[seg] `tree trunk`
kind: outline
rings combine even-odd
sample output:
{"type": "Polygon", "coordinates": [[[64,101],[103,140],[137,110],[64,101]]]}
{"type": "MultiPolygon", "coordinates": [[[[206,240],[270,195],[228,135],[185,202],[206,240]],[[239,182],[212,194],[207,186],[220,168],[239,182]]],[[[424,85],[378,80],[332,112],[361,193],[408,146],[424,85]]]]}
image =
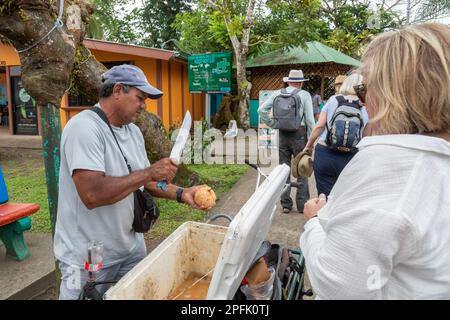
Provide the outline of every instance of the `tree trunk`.
{"type": "Polygon", "coordinates": [[[237,74],[238,90],[239,104],[237,109],[235,112],[235,117],[237,121],[238,126],[246,130],[250,127],[249,114],[249,104],[251,87],[251,83],[247,80],[246,73],[246,54],[236,58],[236,64],[237,74]]]}
{"type": "Polygon", "coordinates": [[[236,104],[236,101],[233,100],[234,96],[230,94],[227,94],[223,96],[220,108],[218,112],[216,113],[212,119],[213,126],[225,132],[228,127],[230,120],[236,119],[233,115],[233,111],[234,109],[233,104],[236,104]]]}

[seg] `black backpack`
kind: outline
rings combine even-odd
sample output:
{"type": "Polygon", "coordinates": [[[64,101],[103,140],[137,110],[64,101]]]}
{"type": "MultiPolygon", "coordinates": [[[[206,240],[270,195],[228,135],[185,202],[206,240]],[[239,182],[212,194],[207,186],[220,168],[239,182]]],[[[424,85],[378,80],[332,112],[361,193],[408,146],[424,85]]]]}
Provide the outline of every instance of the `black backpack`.
{"type": "Polygon", "coordinates": [[[341,96],[335,96],[336,100],[338,101],[338,105],[329,123],[327,122],[327,129],[328,131],[326,139],[326,143],[331,149],[342,152],[356,152],[357,150],[356,146],[360,141],[362,137],[362,130],[364,126],[361,107],[359,100],[354,101],[350,101],[341,96]]]}
{"type": "Polygon", "coordinates": [[[276,97],[273,102],[273,111],[274,129],[278,129],[284,131],[289,131],[293,132],[299,130],[301,127],[302,120],[305,114],[300,110],[301,106],[301,99],[297,94],[302,89],[296,89],[289,94],[286,89],[282,89],[281,94],[276,97]],[[300,112],[302,113],[300,116],[300,112]]]}

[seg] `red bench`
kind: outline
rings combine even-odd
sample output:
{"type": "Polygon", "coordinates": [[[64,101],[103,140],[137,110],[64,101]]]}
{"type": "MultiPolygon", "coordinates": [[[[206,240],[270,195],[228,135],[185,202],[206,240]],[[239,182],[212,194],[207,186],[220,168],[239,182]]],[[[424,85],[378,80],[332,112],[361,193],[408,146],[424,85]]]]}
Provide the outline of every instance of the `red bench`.
{"type": "Polygon", "coordinates": [[[23,232],[31,228],[31,220],[29,216],[30,215],[37,212],[40,208],[38,204],[25,204],[11,203],[7,202],[7,203],[0,205],[0,238],[3,242],[5,244],[7,256],[18,261],[23,260],[30,255],[29,251],[23,236],[23,232]]]}

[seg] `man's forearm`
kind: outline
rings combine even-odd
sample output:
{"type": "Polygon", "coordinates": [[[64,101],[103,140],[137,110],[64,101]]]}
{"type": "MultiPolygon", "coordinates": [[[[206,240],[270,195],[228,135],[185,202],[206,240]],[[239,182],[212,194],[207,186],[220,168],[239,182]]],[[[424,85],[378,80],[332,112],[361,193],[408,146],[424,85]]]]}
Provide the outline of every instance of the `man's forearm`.
{"type": "Polygon", "coordinates": [[[145,185],[145,188],[154,196],[159,198],[163,198],[167,199],[176,200],[176,192],[179,187],[175,185],[171,184],[167,184],[167,190],[162,190],[156,186],[157,182],[150,182],[145,185]]]}
{"type": "Polygon", "coordinates": [[[110,205],[122,200],[142,186],[146,184],[151,179],[151,175],[147,169],[136,171],[127,176],[119,177],[104,176],[93,179],[97,181],[92,181],[90,190],[87,193],[85,199],[82,199],[85,204],[90,210],[101,206],[110,205]]]}
{"type": "Polygon", "coordinates": [[[322,133],[324,130],[324,126],[320,126],[316,125],[313,130],[310,137],[309,138],[306,145],[307,148],[313,148],[314,144],[317,139],[322,133]]]}

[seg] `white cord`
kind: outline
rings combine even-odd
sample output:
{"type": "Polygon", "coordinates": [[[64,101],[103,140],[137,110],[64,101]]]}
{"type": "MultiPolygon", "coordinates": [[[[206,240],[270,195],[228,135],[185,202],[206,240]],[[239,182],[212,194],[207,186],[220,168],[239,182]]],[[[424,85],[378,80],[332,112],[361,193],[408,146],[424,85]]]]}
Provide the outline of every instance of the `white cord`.
{"type": "Polygon", "coordinates": [[[61,28],[64,24],[61,19],[62,17],[64,6],[64,0],[60,0],[59,14],[51,30],[43,37],[38,41],[29,47],[25,49],[19,50],[15,50],[19,53],[22,53],[27,51],[35,47],[45,39],[57,28],[61,28]]]}
{"type": "Polygon", "coordinates": [[[212,269],[199,279],[192,284],[192,285],[187,288],[183,290],[176,296],[171,300],[176,300],[177,298],[188,290],[190,289],[206,277],[214,270],[214,268],[212,269]]]}

